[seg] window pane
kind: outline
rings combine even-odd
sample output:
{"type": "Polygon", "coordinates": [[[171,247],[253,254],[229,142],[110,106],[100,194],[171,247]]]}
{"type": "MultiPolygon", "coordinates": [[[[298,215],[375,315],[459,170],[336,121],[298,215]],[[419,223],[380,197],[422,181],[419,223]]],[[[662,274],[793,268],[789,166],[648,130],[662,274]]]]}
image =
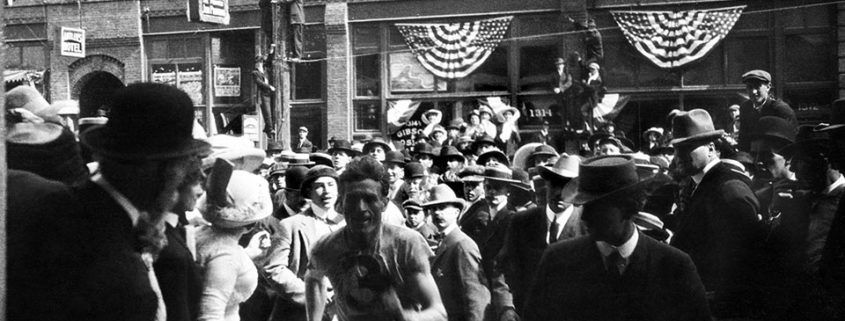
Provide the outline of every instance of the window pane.
{"type": "Polygon", "coordinates": [[[551,82],[554,76],[555,70],[555,59],[559,57],[557,45],[548,45],[546,46],[540,46],[522,47],[520,50],[520,78],[519,83],[521,91],[540,90],[549,90],[551,86],[551,82]]]}
{"type": "Polygon", "coordinates": [[[152,82],[161,83],[173,86],[177,85],[176,84],[176,64],[153,64],[152,67],[151,80],[152,82]]]}
{"type": "Polygon", "coordinates": [[[454,87],[450,88],[457,92],[472,91],[508,91],[508,68],[507,49],[500,46],[495,50],[481,66],[468,76],[454,81],[454,87]]]}
{"type": "Polygon", "coordinates": [[[785,76],[787,81],[816,81],[835,80],[836,64],[836,60],[828,58],[836,55],[835,46],[833,42],[834,38],[826,34],[815,34],[811,35],[801,35],[787,36],[785,49],[786,53],[786,61],[791,63],[785,63],[785,76]]]}
{"type": "Polygon", "coordinates": [[[371,55],[361,56],[355,57],[356,87],[356,96],[379,96],[380,80],[379,70],[380,72],[379,56],[375,54],[371,55]]]}
{"type": "Polygon", "coordinates": [[[605,85],[609,87],[632,87],[636,86],[636,71],[637,61],[639,53],[622,38],[617,38],[612,40],[608,39],[605,42],[605,64],[604,69],[605,85]]]}
{"type": "Polygon", "coordinates": [[[394,46],[399,47],[402,49],[407,49],[407,46],[402,35],[399,31],[395,26],[392,26],[388,29],[390,30],[389,39],[389,45],[390,45],[392,49],[394,46]]]}
{"type": "Polygon", "coordinates": [[[325,57],[326,49],[325,31],[323,25],[311,26],[306,27],[303,33],[303,50],[306,58],[318,58],[325,57]]]}
{"type": "Polygon", "coordinates": [[[27,46],[22,48],[23,52],[22,58],[23,60],[23,65],[28,68],[37,69],[45,69],[45,55],[43,47],[39,46],[27,46]]]}
{"type": "Polygon", "coordinates": [[[831,102],[837,98],[837,91],[833,88],[804,88],[800,89],[788,90],[782,99],[793,108],[800,123],[812,123],[827,122],[829,119],[829,110],[831,102]]]}
{"type": "Polygon", "coordinates": [[[367,27],[363,27],[355,28],[353,37],[354,48],[355,52],[377,51],[378,47],[379,39],[379,35],[377,26],[369,26],[367,27]]]}
{"type": "Polygon", "coordinates": [[[723,54],[724,46],[720,45],[709,52],[704,58],[689,65],[688,66],[684,74],[684,85],[719,85],[723,84],[723,54]]]}
{"type": "Polygon", "coordinates": [[[729,84],[741,84],[741,75],[750,70],[756,69],[771,70],[769,60],[769,43],[767,38],[763,37],[744,37],[740,38],[729,39],[725,44],[726,45],[728,61],[727,78],[729,84]]]}
{"type": "Polygon", "coordinates": [[[198,38],[188,39],[184,40],[186,44],[186,58],[200,58],[204,56],[204,50],[205,46],[202,44],[202,40],[198,38]]]}
{"type": "Polygon", "coordinates": [[[306,63],[299,63],[295,64],[294,69],[293,95],[293,99],[317,99],[322,98],[322,78],[323,74],[322,69],[322,62],[310,62],[306,63]]]}
{"type": "Polygon", "coordinates": [[[186,92],[191,98],[195,105],[204,105],[204,94],[203,77],[202,64],[198,63],[192,64],[182,64],[178,65],[178,71],[177,75],[178,83],[177,87],[186,92]]]}
{"type": "Polygon", "coordinates": [[[381,117],[382,113],[378,101],[354,101],[355,130],[380,130],[379,126],[381,122],[381,117]]]}
{"type": "MultiPolygon", "coordinates": [[[[389,57],[389,64],[390,90],[395,93],[408,92],[431,92],[435,90],[435,80],[434,75],[424,68],[414,56],[411,52],[403,52],[401,53],[391,53],[389,57]]],[[[438,87],[438,91],[445,90],[445,87],[438,87]]],[[[438,84],[445,84],[445,81],[438,84]]]]}
{"type": "Polygon", "coordinates": [[[150,48],[148,52],[149,58],[154,59],[158,59],[158,58],[162,59],[167,58],[167,40],[156,40],[154,41],[150,41],[150,48]]]}
{"type": "Polygon", "coordinates": [[[677,72],[673,72],[669,70],[658,67],[649,60],[644,57],[640,59],[638,78],[638,86],[679,86],[680,84],[679,74],[677,72]]]}

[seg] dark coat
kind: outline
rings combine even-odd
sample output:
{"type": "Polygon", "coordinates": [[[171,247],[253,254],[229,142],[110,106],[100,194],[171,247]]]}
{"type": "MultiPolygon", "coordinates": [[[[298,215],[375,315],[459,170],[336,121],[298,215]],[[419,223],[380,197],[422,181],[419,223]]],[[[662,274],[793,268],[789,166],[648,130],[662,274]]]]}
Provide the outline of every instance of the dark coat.
{"type": "MultiPolygon", "coordinates": [[[[840,199],[837,211],[830,228],[828,236],[823,249],[820,265],[820,272],[828,293],[836,299],[838,304],[845,303],[845,197],[840,199]]],[[[840,313],[845,312],[845,308],[841,305],[837,308],[840,313]]]]}
{"type": "Polygon", "coordinates": [[[311,153],[313,149],[313,145],[311,141],[306,138],[302,140],[301,141],[298,137],[293,139],[292,138],[291,148],[294,152],[301,153],[311,153]]]}
{"type": "Polygon", "coordinates": [[[491,220],[488,210],[488,204],[486,200],[480,199],[472,205],[469,208],[466,212],[461,215],[458,224],[462,231],[475,241],[480,248],[482,236],[486,228],[489,224],[491,220]]]}
{"type": "Polygon", "coordinates": [[[482,266],[487,277],[487,283],[490,287],[493,307],[499,309],[506,307],[513,307],[513,298],[507,283],[503,272],[497,265],[497,258],[504,245],[506,232],[515,212],[506,207],[499,212],[487,226],[482,234],[481,241],[478,245],[481,252],[482,260],[482,266]]]}
{"type": "Polygon", "coordinates": [[[154,264],[154,268],[167,310],[167,321],[186,321],[195,320],[198,314],[199,300],[202,287],[202,279],[201,270],[197,265],[192,254],[188,248],[184,237],[177,228],[166,225],[165,232],[169,244],[163,248],[154,264]]]}
{"type": "Polygon", "coordinates": [[[750,150],[750,146],[752,137],[757,131],[756,126],[760,117],[767,116],[776,116],[787,120],[793,128],[797,128],[797,119],[794,110],[787,104],[780,100],[770,99],[763,104],[759,111],[755,109],[751,100],[744,101],[740,106],[740,122],[738,148],[745,151],[750,150]]]}
{"type": "Polygon", "coordinates": [[[746,316],[750,313],[749,308],[759,307],[759,302],[753,301],[761,296],[756,291],[755,270],[759,261],[758,250],[765,233],[764,225],[758,219],[758,201],[749,186],[748,178],[723,163],[719,163],[706,173],[693,192],[679,220],[679,224],[671,244],[690,255],[698,270],[705,288],[715,293],[711,306],[714,315],[719,317],[746,316]]]}
{"type": "MultiPolygon", "coordinates": [[[[517,213],[513,218],[506,234],[504,246],[500,254],[499,263],[505,273],[506,281],[512,292],[516,308],[520,311],[536,271],[537,266],[547,245],[547,236],[550,224],[546,215],[546,207],[537,207],[517,213]]],[[[587,235],[587,228],[581,221],[582,208],[576,207],[561,231],[557,242],[582,236],[587,235]]]]}
{"type": "Polygon", "coordinates": [[[490,294],[485,284],[484,272],[481,267],[481,254],[475,242],[459,229],[455,229],[446,236],[438,247],[431,264],[432,274],[440,292],[443,303],[450,321],[484,321],[484,313],[490,302],[490,294]]]}
{"type": "Polygon", "coordinates": [[[654,321],[667,320],[710,320],[704,289],[691,259],[681,251],[656,241],[642,233],[622,277],[607,271],[594,239],[590,237],[582,237],[554,244],[546,250],[539,264],[537,275],[530,290],[523,316],[526,321],[573,320],[650,320],[654,321]]]}

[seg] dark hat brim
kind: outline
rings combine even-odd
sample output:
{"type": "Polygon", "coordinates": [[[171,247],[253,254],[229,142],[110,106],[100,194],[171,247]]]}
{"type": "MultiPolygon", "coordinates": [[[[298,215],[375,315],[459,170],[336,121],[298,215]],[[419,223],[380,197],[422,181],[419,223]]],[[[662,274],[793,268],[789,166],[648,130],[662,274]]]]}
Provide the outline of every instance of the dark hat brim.
{"type": "Polygon", "coordinates": [[[778,154],[785,156],[790,157],[803,152],[808,151],[821,150],[825,150],[829,141],[828,139],[810,139],[793,143],[785,146],[777,151],[778,154]]]}
{"type": "Polygon", "coordinates": [[[331,154],[336,151],[343,151],[351,154],[349,155],[353,157],[359,155],[361,152],[358,151],[351,148],[352,147],[348,148],[341,147],[337,148],[331,148],[326,151],[330,154],[331,154]]]}
{"type": "Polygon", "coordinates": [[[720,130],[715,130],[697,134],[691,136],[673,139],[669,142],[673,145],[682,145],[700,141],[703,140],[715,138],[719,138],[725,134],[724,130],[718,129],[720,130]]]}
{"type": "Polygon", "coordinates": [[[536,168],[538,168],[538,172],[543,179],[548,180],[575,179],[578,175],[578,174],[574,172],[568,170],[562,169],[555,169],[551,167],[545,166],[540,166],[536,168]]]}
{"type": "Polygon", "coordinates": [[[422,204],[422,208],[425,209],[434,206],[442,204],[451,204],[455,205],[461,210],[463,210],[465,203],[460,199],[456,199],[452,200],[441,200],[429,202],[422,204]]]}
{"type": "Polygon", "coordinates": [[[578,191],[578,186],[580,183],[580,178],[575,178],[566,185],[562,193],[565,195],[571,195],[563,201],[576,205],[585,205],[611,196],[628,193],[637,190],[646,184],[649,180],[641,180],[633,184],[628,185],[603,193],[591,193],[582,191],[578,191]]]}
{"type": "Polygon", "coordinates": [[[151,149],[147,148],[137,150],[138,146],[133,146],[124,142],[118,142],[110,135],[106,131],[106,125],[90,127],[79,135],[81,143],[95,153],[109,158],[127,160],[155,160],[176,158],[191,155],[208,156],[211,152],[211,145],[206,141],[195,139],[186,139],[174,144],[151,149]]]}
{"type": "Polygon", "coordinates": [[[484,176],[485,180],[497,181],[511,184],[514,183],[521,183],[520,181],[512,179],[500,178],[498,177],[484,176]]]}

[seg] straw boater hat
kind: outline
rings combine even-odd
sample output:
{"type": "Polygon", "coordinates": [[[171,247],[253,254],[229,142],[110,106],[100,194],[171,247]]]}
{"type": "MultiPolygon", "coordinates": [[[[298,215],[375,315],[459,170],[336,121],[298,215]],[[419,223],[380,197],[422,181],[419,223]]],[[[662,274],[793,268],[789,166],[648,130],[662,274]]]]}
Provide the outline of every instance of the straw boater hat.
{"type": "Polygon", "coordinates": [[[556,180],[569,180],[579,176],[579,167],[582,161],[580,156],[574,155],[570,155],[565,153],[564,152],[553,166],[541,166],[537,167],[537,171],[542,178],[549,181],[556,180]]]}
{"type": "Polygon", "coordinates": [[[337,172],[331,167],[323,165],[316,165],[308,170],[300,185],[300,192],[303,196],[307,198],[308,194],[310,193],[311,185],[315,180],[321,177],[329,177],[337,180],[338,176],[337,172]]]}
{"type": "Polygon", "coordinates": [[[830,110],[830,119],[829,124],[825,126],[821,126],[815,130],[820,131],[828,131],[840,129],[845,127],[845,98],[836,100],[832,104],[830,110]]]}
{"type": "Polygon", "coordinates": [[[484,168],[484,176],[485,180],[495,181],[502,182],[510,184],[520,182],[513,179],[512,172],[510,169],[503,165],[497,166],[489,166],[484,168]]]}
{"type": "MultiPolygon", "coordinates": [[[[109,115],[109,120],[105,125],[90,128],[81,134],[80,139],[83,144],[96,153],[110,158],[133,160],[152,160],[165,159],[205,153],[210,148],[208,143],[192,136],[193,123],[195,118],[193,103],[186,93],[169,85],[149,83],[135,83],[115,92],[109,115]]],[[[262,150],[259,166],[264,157],[262,150]]]]}
{"type": "Polygon", "coordinates": [[[694,109],[688,112],[682,111],[677,112],[676,116],[672,120],[672,134],[674,138],[671,140],[671,144],[678,145],[704,140],[718,138],[725,134],[724,130],[715,130],[712,119],[709,113],[702,109],[694,109]]]}
{"type": "Polygon", "coordinates": [[[429,190],[429,197],[427,202],[421,205],[425,209],[426,209],[436,205],[445,204],[451,204],[455,206],[460,210],[463,210],[466,202],[462,199],[457,197],[453,190],[445,184],[440,184],[433,187],[429,190]]]}
{"type": "Polygon", "coordinates": [[[637,173],[636,166],[631,156],[627,155],[605,155],[586,160],[579,166],[579,176],[568,183],[563,193],[568,196],[566,202],[578,205],[582,205],[603,199],[610,196],[633,192],[642,185],[637,173]]]}
{"type": "Polygon", "coordinates": [[[496,158],[502,164],[506,166],[510,166],[510,163],[506,155],[500,150],[495,149],[486,152],[479,155],[476,161],[477,164],[485,165],[490,158],[496,158]]]}
{"type": "Polygon", "coordinates": [[[294,153],[286,153],[282,155],[282,160],[287,162],[290,167],[298,166],[302,166],[309,167],[316,165],[310,158],[310,154],[294,153]]]}
{"type": "Polygon", "coordinates": [[[228,178],[222,177],[212,178],[218,172],[213,170],[208,182],[219,182],[214,185],[226,183],[225,192],[215,193],[211,191],[214,187],[209,187],[210,191],[202,196],[198,201],[198,207],[201,211],[203,218],[214,226],[226,228],[239,228],[257,222],[271,215],[273,206],[268,190],[268,182],[260,176],[241,170],[234,170],[228,178]]]}
{"type": "Polygon", "coordinates": [[[436,109],[431,109],[424,112],[421,117],[422,122],[427,125],[431,123],[429,119],[430,117],[435,115],[441,118],[442,121],[442,113],[440,110],[436,109]]]}
{"type": "Polygon", "coordinates": [[[309,154],[309,160],[319,165],[323,165],[327,166],[334,167],[334,163],[331,155],[321,152],[315,152],[309,154]]]}

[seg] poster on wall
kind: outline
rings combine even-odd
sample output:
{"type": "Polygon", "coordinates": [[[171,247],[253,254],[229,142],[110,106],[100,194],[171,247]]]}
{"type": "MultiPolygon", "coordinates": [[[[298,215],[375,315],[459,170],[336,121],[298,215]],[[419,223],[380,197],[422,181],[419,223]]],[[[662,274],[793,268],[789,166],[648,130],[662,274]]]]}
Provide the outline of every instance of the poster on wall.
{"type": "Polygon", "coordinates": [[[260,121],[258,115],[245,115],[241,116],[243,120],[242,125],[243,126],[242,131],[243,135],[249,139],[254,142],[259,142],[260,138],[260,121]]]}
{"type": "Polygon", "coordinates": [[[168,85],[175,86],[177,82],[175,65],[169,64],[161,64],[157,65],[152,65],[151,81],[156,83],[160,83],[168,85]]]}
{"type": "Polygon", "coordinates": [[[193,22],[205,22],[226,25],[228,25],[230,20],[228,0],[189,0],[186,14],[187,12],[188,21],[193,22]]]}
{"type": "MultiPolygon", "coordinates": [[[[423,67],[412,53],[408,52],[404,53],[391,53],[389,57],[390,65],[390,89],[394,92],[418,92],[433,91],[435,88],[435,77],[423,67]]],[[[446,83],[442,81],[437,83],[438,90],[443,91],[446,89],[446,83]]]]}
{"type": "Polygon", "coordinates": [[[215,66],[214,71],[214,91],[216,97],[240,97],[241,77],[241,72],[239,67],[223,67],[215,66]]]}
{"type": "Polygon", "coordinates": [[[202,71],[180,71],[178,77],[178,87],[187,93],[191,98],[195,105],[204,105],[202,81],[203,78],[202,71]]]}

